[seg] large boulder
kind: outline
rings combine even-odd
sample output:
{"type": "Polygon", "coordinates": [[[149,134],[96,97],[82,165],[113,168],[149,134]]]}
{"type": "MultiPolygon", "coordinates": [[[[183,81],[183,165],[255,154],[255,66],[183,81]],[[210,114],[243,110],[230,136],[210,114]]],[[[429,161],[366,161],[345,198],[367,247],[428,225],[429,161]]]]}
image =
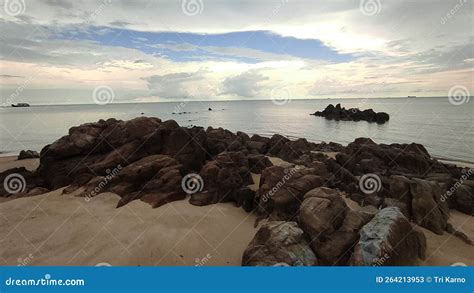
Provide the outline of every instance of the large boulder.
{"type": "Polygon", "coordinates": [[[39,158],[40,156],[38,152],[37,151],[29,150],[21,150],[17,159],[20,160],[36,158],[39,158]]]}
{"type": "Polygon", "coordinates": [[[268,154],[278,157],[286,161],[290,162],[294,161],[304,154],[309,154],[311,150],[315,150],[316,145],[307,141],[306,139],[302,138],[296,140],[292,140],[280,135],[274,134],[268,143],[269,145],[268,154]]]}
{"type": "Polygon", "coordinates": [[[207,139],[207,149],[209,153],[213,156],[225,151],[242,151],[247,149],[244,145],[246,141],[251,140],[245,135],[241,135],[235,134],[230,131],[226,129],[220,128],[216,128],[208,127],[206,131],[207,139]]]}
{"type": "Polygon", "coordinates": [[[253,196],[244,187],[253,183],[249,168],[249,161],[246,155],[242,152],[223,152],[218,155],[215,160],[207,162],[203,167],[200,174],[204,182],[204,186],[203,193],[193,195],[189,203],[199,205],[211,204],[219,202],[233,201],[240,205],[250,206],[253,201],[253,196]]]}
{"type": "Polygon", "coordinates": [[[259,174],[260,173],[266,168],[274,165],[272,163],[270,160],[267,156],[260,154],[251,154],[246,157],[248,158],[249,170],[250,172],[259,174]]]}
{"type": "Polygon", "coordinates": [[[314,175],[312,169],[293,165],[286,166],[274,166],[268,167],[262,172],[260,181],[258,202],[259,204],[260,212],[268,216],[273,220],[292,220],[298,215],[299,207],[305,194],[310,190],[323,185],[324,182],[320,176],[314,175]]]}
{"type": "Polygon", "coordinates": [[[341,226],[347,211],[347,206],[339,191],[325,187],[319,187],[309,191],[304,195],[304,199],[300,206],[299,215],[299,222],[301,227],[310,237],[313,242],[319,240],[324,240],[326,236],[334,232],[341,226]]]}
{"type": "Polygon", "coordinates": [[[311,247],[317,256],[320,264],[325,265],[346,265],[353,251],[353,249],[359,238],[359,230],[373,218],[375,214],[362,210],[352,210],[348,209],[345,217],[341,225],[338,230],[325,236],[324,239],[319,238],[319,239],[311,243],[311,247]]]}
{"type": "Polygon", "coordinates": [[[4,171],[0,173],[0,197],[10,197],[14,195],[18,197],[27,196],[28,193],[36,187],[45,187],[45,182],[34,172],[32,172],[23,167],[19,167],[4,171]]]}
{"type": "Polygon", "coordinates": [[[163,121],[157,118],[140,117],[127,121],[122,121],[113,119],[101,120],[95,123],[87,123],[70,129],[69,134],[42,149],[38,173],[46,182],[49,188],[54,189],[68,185],[74,182],[75,178],[86,173],[101,176],[107,175],[106,171],[114,168],[119,165],[125,166],[149,155],[160,154],[171,156],[177,160],[182,166],[183,170],[187,172],[200,170],[206,158],[206,134],[203,129],[198,127],[188,128],[181,127],[173,120],[163,121]]]}
{"type": "Polygon", "coordinates": [[[105,176],[96,177],[87,183],[85,189],[82,194],[88,198],[92,198],[101,192],[108,191],[116,193],[122,197],[118,204],[118,207],[122,206],[133,200],[140,199],[148,203],[155,208],[172,201],[185,199],[186,194],[181,185],[182,176],[180,172],[181,165],[174,159],[165,155],[151,155],[143,158],[125,167],[118,166],[105,176]]]}
{"type": "Polygon", "coordinates": [[[389,207],[382,210],[368,223],[360,229],[360,238],[354,249],[350,262],[351,265],[364,266],[372,266],[407,265],[413,265],[417,264],[418,260],[425,258],[427,245],[425,236],[420,230],[410,224],[407,218],[395,207],[389,207]]]}
{"type": "Polygon", "coordinates": [[[262,225],[246,249],[243,254],[242,261],[242,266],[270,266],[284,264],[291,266],[312,266],[317,265],[317,259],[313,252],[310,248],[304,236],[304,232],[299,228],[296,222],[271,221],[262,225]]]}
{"type": "Polygon", "coordinates": [[[438,234],[442,234],[446,227],[449,214],[448,204],[442,200],[443,191],[437,182],[429,181],[417,178],[413,178],[410,187],[412,199],[412,214],[414,222],[438,234]]]}

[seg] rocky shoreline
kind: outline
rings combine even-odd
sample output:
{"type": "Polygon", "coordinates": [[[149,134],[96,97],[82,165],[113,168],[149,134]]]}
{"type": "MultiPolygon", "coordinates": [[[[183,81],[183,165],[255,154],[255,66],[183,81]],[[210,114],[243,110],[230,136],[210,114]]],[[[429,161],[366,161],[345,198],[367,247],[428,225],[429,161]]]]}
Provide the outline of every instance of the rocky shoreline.
{"type": "Polygon", "coordinates": [[[65,187],[62,193],[71,193],[78,190],[85,200],[91,200],[103,192],[109,191],[121,196],[117,208],[139,199],[155,207],[190,196],[189,203],[199,206],[231,201],[248,212],[256,213],[259,219],[265,221],[243,254],[242,265],[413,265],[425,257],[426,240],[418,225],[439,234],[449,232],[472,244],[472,240],[449,224],[449,209],[456,209],[469,215],[474,215],[474,182],[471,178],[473,170],[444,163],[432,158],[423,146],[418,144],[378,144],[367,138],[360,138],[346,146],[334,143],[312,143],[303,138],[295,140],[276,134],[270,138],[239,132],[235,133],[221,128],[181,127],[174,120],[162,121],[157,118],[140,117],[127,121],[109,119],[70,128],[68,135],[43,148],[40,155],[40,165],[36,171],[16,168],[0,173],[0,181],[5,182],[14,173],[24,178],[24,188],[18,193],[12,194],[4,183],[0,188],[0,197],[17,197],[30,196],[65,187]],[[359,203],[362,208],[355,210],[348,207],[343,198],[349,198],[359,203]],[[262,174],[257,191],[248,187],[255,182],[250,174],[262,174]],[[267,156],[280,158],[288,163],[275,167],[267,156]],[[325,152],[338,153],[333,157],[328,156],[325,152]]]}
{"type": "Polygon", "coordinates": [[[383,124],[389,121],[389,114],[382,112],[376,112],[372,109],[361,110],[357,108],[351,108],[347,109],[338,104],[335,106],[330,104],[322,111],[317,111],[311,115],[323,117],[329,120],[344,121],[360,121],[375,122],[379,124],[383,124]]]}

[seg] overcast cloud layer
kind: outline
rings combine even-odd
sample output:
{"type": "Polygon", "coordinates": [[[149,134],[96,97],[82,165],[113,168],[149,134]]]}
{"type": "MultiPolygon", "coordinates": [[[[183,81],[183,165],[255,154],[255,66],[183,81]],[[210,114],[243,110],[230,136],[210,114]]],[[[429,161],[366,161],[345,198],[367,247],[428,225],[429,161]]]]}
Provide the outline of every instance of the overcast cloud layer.
{"type": "Polygon", "coordinates": [[[289,95],[293,98],[381,97],[422,96],[447,96],[451,87],[458,85],[463,86],[472,94],[474,90],[474,2],[470,0],[440,0],[402,1],[398,0],[308,1],[277,0],[273,1],[227,1],[195,0],[173,1],[129,1],[107,0],[90,1],[30,0],[2,0],[0,8],[0,86],[3,105],[14,102],[47,103],[92,103],[91,94],[97,86],[108,86],[116,93],[114,102],[195,100],[269,99],[276,95],[289,95]]]}

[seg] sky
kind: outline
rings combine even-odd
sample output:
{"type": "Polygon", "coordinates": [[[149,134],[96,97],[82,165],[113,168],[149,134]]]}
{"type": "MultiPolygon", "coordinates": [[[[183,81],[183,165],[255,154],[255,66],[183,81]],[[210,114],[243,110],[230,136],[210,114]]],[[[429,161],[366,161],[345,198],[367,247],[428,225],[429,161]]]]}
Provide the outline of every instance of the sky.
{"type": "Polygon", "coordinates": [[[112,102],[152,102],[196,100],[268,99],[285,97],[293,99],[397,97],[415,96],[446,96],[453,87],[462,87],[467,93],[474,94],[474,0],[335,0],[307,1],[285,0],[244,1],[178,0],[173,1],[65,0],[0,0],[0,91],[2,104],[25,102],[33,104],[68,104],[97,102],[97,93],[112,102]]]}

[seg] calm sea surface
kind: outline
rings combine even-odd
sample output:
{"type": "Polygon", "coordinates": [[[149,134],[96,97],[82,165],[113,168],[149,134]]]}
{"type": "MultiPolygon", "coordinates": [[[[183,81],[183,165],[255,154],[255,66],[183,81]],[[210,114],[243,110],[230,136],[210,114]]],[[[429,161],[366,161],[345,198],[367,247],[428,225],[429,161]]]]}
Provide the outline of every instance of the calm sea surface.
{"type": "Polygon", "coordinates": [[[65,135],[71,126],[113,117],[124,120],[140,116],[155,116],[164,120],[173,119],[183,126],[191,125],[221,127],[234,131],[243,131],[249,134],[258,134],[270,136],[276,132],[293,138],[302,137],[314,142],[331,141],[346,144],[358,137],[369,137],[379,143],[406,143],[415,142],[423,144],[433,156],[456,161],[474,162],[474,100],[457,106],[450,104],[447,98],[412,98],[410,99],[356,99],[310,100],[292,100],[282,105],[277,105],[270,101],[189,102],[175,103],[122,104],[96,105],[33,106],[28,108],[0,108],[0,151],[4,153],[16,153],[23,149],[41,150],[42,147],[65,135]],[[371,124],[364,122],[330,121],[320,117],[310,116],[312,112],[323,109],[330,103],[339,103],[346,107],[372,108],[376,111],[383,111],[390,114],[390,121],[383,125],[371,124]],[[184,111],[191,113],[179,115],[171,113],[184,111]]]}

